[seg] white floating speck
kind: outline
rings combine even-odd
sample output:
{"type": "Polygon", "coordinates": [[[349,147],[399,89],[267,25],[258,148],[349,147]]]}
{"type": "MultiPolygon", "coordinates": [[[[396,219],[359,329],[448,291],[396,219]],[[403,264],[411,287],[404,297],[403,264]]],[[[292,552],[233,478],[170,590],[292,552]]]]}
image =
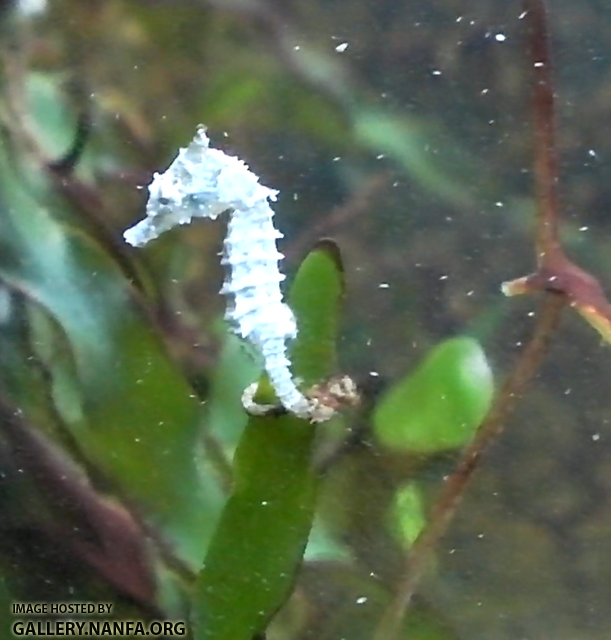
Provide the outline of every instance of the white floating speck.
{"type": "Polygon", "coordinates": [[[335,48],[336,51],[340,53],[341,53],[345,52],[349,45],[347,42],[343,42],[343,43],[338,44],[335,48]]]}
{"type": "Polygon", "coordinates": [[[364,596],[360,596],[362,597],[357,598],[356,603],[359,604],[363,604],[367,602],[368,598],[364,596]]]}
{"type": "Polygon", "coordinates": [[[506,39],[506,35],[501,33],[497,33],[494,37],[497,42],[504,42],[506,39]]]}

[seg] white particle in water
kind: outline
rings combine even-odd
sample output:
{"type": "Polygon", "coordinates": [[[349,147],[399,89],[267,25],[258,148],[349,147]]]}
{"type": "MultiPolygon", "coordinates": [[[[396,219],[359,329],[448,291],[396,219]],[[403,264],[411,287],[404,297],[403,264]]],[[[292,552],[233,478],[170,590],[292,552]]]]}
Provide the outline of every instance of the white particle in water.
{"type": "Polygon", "coordinates": [[[595,441],[599,441],[600,439],[600,434],[598,433],[592,435],[592,440],[595,441]]]}
{"type": "Polygon", "coordinates": [[[498,42],[502,42],[506,40],[506,35],[501,33],[497,33],[495,36],[495,40],[498,42]]]}
{"type": "Polygon", "coordinates": [[[443,73],[439,70],[434,70],[430,73],[432,73],[432,75],[438,76],[442,74],[443,73]]]}
{"type": "Polygon", "coordinates": [[[590,228],[587,226],[581,226],[583,227],[579,227],[579,231],[582,232],[584,232],[588,230],[590,228]]]}
{"type": "Polygon", "coordinates": [[[338,44],[335,48],[335,50],[340,53],[341,53],[345,52],[349,45],[347,42],[342,42],[344,43],[338,44]]]}
{"type": "Polygon", "coordinates": [[[359,604],[363,604],[367,602],[368,598],[364,596],[360,596],[362,597],[357,598],[356,603],[359,604]]]}

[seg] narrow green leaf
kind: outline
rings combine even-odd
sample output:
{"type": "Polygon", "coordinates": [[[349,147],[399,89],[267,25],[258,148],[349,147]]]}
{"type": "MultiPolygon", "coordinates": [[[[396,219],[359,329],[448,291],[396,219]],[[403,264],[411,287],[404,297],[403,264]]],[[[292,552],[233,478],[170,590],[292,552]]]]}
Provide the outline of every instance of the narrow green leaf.
{"type": "Polygon", "coordinates": [[[445,341],[432,350],[416,371],[398,382],[382,397],[374,413],[374,429],[379,442],[390,448],[415,452],[433,452],[458,447],[468,441],[489,409],[493,391],[493,376],[485,356],[478,342],[469,337],[460,337],[445,341]]]}
{"type": "MultiPolygon", "coordinates": [[[[214,535],[195,586],[192,614],[196,640],[251,640],[254,634],[264,629],[268,621],[290,594],[296,571],[302,559],[314,516],[317,479],[311,467],[312,446],[315,433],[312,424],[290,415],[279,417],[250,417],[236,452],[234,461],[235,485],[214,535]]],[[[341,265],[336,246],[326,241],[313,250],[304,261],[294,281],[289,299],[298,320],[299,334],[293,349],[294,373],[309,385],[332,373],[335,360],[335,346],[340,301],[343,289],[341,265]]]]}
{"type": "Polygon", "coordinates": [[[339,249],[333,241],[325,239],[318,242],[315,248],[305,259],[296,275],[288,297],[290,306],[297,319],[299,334],[291,349],[291,359],[295,373],[303,382],[306,387],[318,382],[335,372],[337,368],[336,342],[339,325],[339,304],[344,292],[344,281],[343,266],[339,249]]]}

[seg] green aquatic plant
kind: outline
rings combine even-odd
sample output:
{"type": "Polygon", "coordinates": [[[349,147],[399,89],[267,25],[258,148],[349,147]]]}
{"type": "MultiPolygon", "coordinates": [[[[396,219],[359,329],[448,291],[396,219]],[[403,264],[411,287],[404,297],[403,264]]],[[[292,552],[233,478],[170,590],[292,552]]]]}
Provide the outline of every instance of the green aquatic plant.
{"type": "MultiPolygon", "coordinates": [[[[286,347],[293,382],[308,410],[292,412],[261,364],[247,349],[251,330],[232,335],[218,318],[216,291],[198,308],[197,294],[175,285],[174,272],[185,274],[194,263],[214,279],[219,261],[213,231],[192,228],[143,251],[132,251],[120,238],[126,222],[141,217],[134,205],[117,221],[97,184],[110,175],[124,179],[135,147],[144,184],[163,163],[147,122],[133,105],[123,105],[126,123],[142,134],[126,152],[116,131],[104,147],[92,132],[91,116],[82,105],[83,86],[66,102],[60,77],[24,66],[19,47],[9,48],[3,61],[0,95],[0,405],[0,506],[3,515],[0,552],[0,636],[10,633],[6,613],[12,601],[101,601],[113,603],[113,620],[189,620],[189,637],[202,640],[304,637],[311,625],[319,638],[448,640],[456,636],[431,604],[412,599],[487,447],[497,439],[512,408],[536,372],[565,305],[573,307],[608,340],[611,314],[599,282],[567,259],[558,236],[553,101],[544,7],[539,0],[523,0],[535,79],[535,175],[539,208],[535,274],[504,285],[505,293],[546,292],[533,337],[503,384],[495,388],[491,366],[480,343],[465,330],[422,348],[417,362],[396,372],[392,381],[347,364],[346,340],[365,354],[368,336],[341,329],[345,298],[358,278],[358,268],[341,257],[340,243],[318,237],[318,220],[308,227],[310,249],[300,262],[292,258],[286,290],[290,319],[286,347]],[[440,470],[446,478],[438,494],[430,490],[430,477],[440,470]],[[362,549],[371,545],[383,560],[380,573],[362,549]],[[324,421],[313,420],[312,406],[328,408],[324,421]]],[[[302,81],[322,92],[303,91],[287,110],[308,130],[317,128],[339,144],[386,154],[422,187],[451,202],[469,206],[472,198],[459,175],[450,175],[422,150],[425,135],[414,120],[374,106],[323,57],[296,54],[269,14],[254,5],[248,10],[274,35],[279,52],[302,81]]],[[[217,98],[208,104],[211,121],[238,122],[238,112],[261,118],[250,106],[263,95],[289,99],[273,93],[274,69],[245,80],[228,72],[211,80],[217,98]]],[[[159,15],[117,5],[133,19],[129,43],[164,29],[159,15]]],[[[276,230],[268,225],[266,252],[259,261],[277,263],[276,230]]],[[[290,236],[289,198],[277,205],[278,225],[290,236]]],[[[229,259],[230,266],[253,264],[253,256],[241,251],[229,259]]],[[[278,286],[272,291],[275,312],[285,313],[278,286]]],[[[171,126],[187,130],[194,123],[177,117],[171,126]]],[[[416,329],[407,319],[405,353],[416,329]]],[[[373,193],[389,181],[383,175],[370,187],[373,193]]],[[[206,25],[198,18],[192,25],[198,38],[206,25]]],[[[162,201],[172,216],[182,203],[162,201]]],[[[175,17],[191,25],[184,6],[175,17]]],[[[407,274],[400,296],[410,298],[407,274]]],[[[165,134],[172,156],[175,133],[165,134]]],[[[352,310],[370,305],[362,295],[352,310]]],[[[126,202],[138,190],[130,182],[126,202]]],[[[166,75],[158,84],[174,87],[166,75]]],[[[231,9],[247,12],[248,2],[231,9]]],[[[122,101],[110,92],[106,101],[122,101]]]]}

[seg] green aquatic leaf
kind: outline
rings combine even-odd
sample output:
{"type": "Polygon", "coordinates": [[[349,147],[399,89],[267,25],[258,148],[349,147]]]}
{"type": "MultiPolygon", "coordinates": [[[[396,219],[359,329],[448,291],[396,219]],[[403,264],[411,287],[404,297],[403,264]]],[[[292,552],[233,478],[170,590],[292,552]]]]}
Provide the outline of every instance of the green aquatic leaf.
{"type": "Polygon", "coordinates": [[[484,353],[478,342],[468,337],[460,337],[445,341],[432,350],[416,370],[398,382],[381,398],[374,412],[374,431],[380,443],[392,449],[428,453],[459,447],[469,440],[488,410],[493,394],[493,376],[484,353]]]}
{"type": "MultiPolygon", "coordinates": [[[[260,632],[289,595],[308,540],[314,516],[317,480],[311,461],[315,429],[310,423],[291,415],[278,417],[250,417],[234,457],[234,486],[210,545],[195,587],[192,609],[192,618],[196,640],[252,640],[253,635],[260,632]]],[[[328,241],[318,245],[303,262],[291,289],[289,301],[298,321],[299,333],[292,351],[294,374],[309,384],[326,377],[333,371],[340,302],[343,290],[343,278],[337,247],[328,241]]]]}
{"type": "Polygon", "coordinates": [[[410,483],[401,487],[396,491],[390,511],[391,527],[401,545],[406,549],[410,548],[426,524],[426,518],[421,489],[414,483],[410,483]]]}
{"type": "MultiPolygon", "coordinates": [[[[204,552],[205,532],[211,523],[207,513],[214,488],[204,487],[195,454],[198,443],[199,404],[182,373],[172,362],[131,286],[116,262],[99,243],[78,229],[79,218],[53,188],[44,167],[14,151],[6,138],[0,150],[0,280],[12,291],[48,317],[61,341],[40,323],[31,325],[32,339],[38,341],[36,351],[48,367],[50,394],[56,402],[56,409],[83,455],[106,475],[123,494],[138,502],[149,520],[159,526],[181,558],[198,567],[204,552]],[[53,348],[65,350],[59,360],[53,357],[53,348]]],[[[46,90],[33,92],[34,114],[45,113],[44,106],[53,99],[46,90]]],[[[28,408],[34,401],[26,388],[20,389],[28,408]]],[[[74,127],[69,118],[64,119],[65,126],[74,127]]],[[[71,138],[56,132],[57,139],[71,138]]],[[[24,365],[30,355],[24,350],[24,365]]]]}
{"type": "Polygon", "coordinates": [[[292,345],[291,352],[291,360],[295,374],[303,383],[306,388],[326,378],[336,371],[337,367],[336,339],[339,328],[340,314],[339,306],[344,290],[344,278],[342,260],[337,246],[332,240],[321,240],[303,262],[298,271],[292,284],[289,296],[289,304],[297,320],[299,335],[292,345]]]}

